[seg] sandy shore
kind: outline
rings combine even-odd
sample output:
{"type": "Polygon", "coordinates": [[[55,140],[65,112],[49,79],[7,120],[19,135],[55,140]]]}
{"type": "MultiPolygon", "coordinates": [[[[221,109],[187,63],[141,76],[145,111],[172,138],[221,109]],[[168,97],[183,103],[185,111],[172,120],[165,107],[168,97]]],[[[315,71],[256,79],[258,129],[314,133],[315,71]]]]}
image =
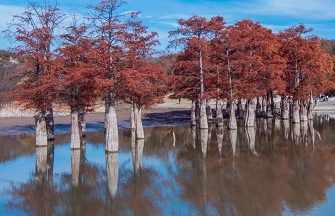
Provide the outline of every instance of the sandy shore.
{"type": "MultiPolygon", "coordinates": [[[[148,109],[143,109],[142,113],[144,119],[150,120],[152,118],[178,118],[178,116],[167,115],[167,113],[184,113],[180,118],[185,118],[185,113],[189,110],[191,105],[189,101],[184,100],[179,104],[178,100],[165,99],[164,103],[160,104],[148,109]]],[[[32,117],[32,113],[27,112],[27,117],[22,117],[22,115],[26,115],[24,113],[19,116],[21,117],[10,117],[0,118],[0,134],[3,134],[10,129],[17,128],[21,128],[27,126],[33,127],[34,123],[34,118],[32,117]]],[[[125,104],[121,104],[117,106],[117,116],[119,125],[126,127],[129,123],[130,111],[130,106],[125,104]]],[[[86,118],[86,122],[90,124],[100,124],[104,122],[104,115],[103,111],[99,109],[95,113],[91,113],[87,114],[86,118]]],[[[69,114],[59,113],[55,112],[55,125],[69,125],[71,120],[69,114]]]]}
{"type": "MultiPolygon", "coordinates": [[[[172,119],[179,119],[187,120],[189,117],[190,101],[184,100],[179,104],[178,100],[165,99],[163,103],[157,105],[149,109],[143,109],[143,114],[144,122],[156,121],[154,125],[164,124],[164,119],[167,122],[171,122],[172,119]]],[[[17,128],[29,127],[33,127],[34,123],[34,117],[11,117],[9,118],[0,118],[0,134],[6,133],[6,131],[17,128]]],[[[117,108],[117,114],[119,126],[123,127],[127,127],[129,123],[129,105],[121,104],[117,108]]],[[[315,107],[314,112],[319,113],[324,113],[335,114],[335,99],[331,99],[327,102],[321,102],[315,107]]],[[[87,114],[86,118],[86,122],[90,124],[103,124],[104,120],[104,114],[101,109],[99,112],[87,114]]],[[[65,115],[63,114],[58,116],[56,112],[55,119],[55,125],[70,125],[70,119],[69,115],[65,115]]],[[[210,103],[213,108],[215,107],[215,102],[210,103]]]]}

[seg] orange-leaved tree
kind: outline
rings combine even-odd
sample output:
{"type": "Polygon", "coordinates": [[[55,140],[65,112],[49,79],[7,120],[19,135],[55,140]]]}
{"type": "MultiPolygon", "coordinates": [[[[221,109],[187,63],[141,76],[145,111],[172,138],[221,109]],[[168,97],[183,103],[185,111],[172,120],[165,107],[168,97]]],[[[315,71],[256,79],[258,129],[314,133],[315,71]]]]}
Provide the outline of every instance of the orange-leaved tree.
{"type": "Polygon", "coordinates": [[[142,122],[141,111],[142,107],[149,107],[160,101],[166,93],[165,80],[165,75],[161,67],[149,61],[153,50],[153,47],[158,44],[156,32],[148,32],[146,27],[139,22],[133,21],[128,24],[128,31],[123,35],[125,36],[124,41],[125,50],[124,57],[124,68],[119,75],[117,84],[119,97],[123,100],[131,105],[131,128],[135,130],[137,139],[143,139],[144,135],[142,122]]]}
{"type": "Polygon", "coordinates": [[[71,149],[77,149],[81,148],[83,129],[85,128],[84,119],[85,113],[91,109],[97,100],[99,93],[97,86],[97,76],[94,41],[87,36],[88,31],[88,27],[86,24],[75,21],[72,25],[66,28],[66,33],[60,36],[63,40],[62,46],[58,50],[58,55],[54,62],[55,73],[58,78],[59,93],[58,95],[60,102],[65,103],[71,108],[71,149]]]}
{"type": "Polygon", "coordinates": [[[48,4],[40,5],[36,3],[29,3],[27,8],[21,15],[15,15],[13,21],[10,25],[9,30],[10,34],[14,36],[19,45],[14,49],[23,63],[22,64],[18,75],[20,81],[12,94],[18,102],[36,111],[35,117],[36,133],[36,145],[40,146],[47,145],[47,139],[54,139],[54,127],[52,103],[56,97],[57,89],[54,74],[52,70],[51,64],[53,56],[52,44],[55,38],[55,30],[61,23],[65,16],[56,5],[52,5],[48,4]]]}

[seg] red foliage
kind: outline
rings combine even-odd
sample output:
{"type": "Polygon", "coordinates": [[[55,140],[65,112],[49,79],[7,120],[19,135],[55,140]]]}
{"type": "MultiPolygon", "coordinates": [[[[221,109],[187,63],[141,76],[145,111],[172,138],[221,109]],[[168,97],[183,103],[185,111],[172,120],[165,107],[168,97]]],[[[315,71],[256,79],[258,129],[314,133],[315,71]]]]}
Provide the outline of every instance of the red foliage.
{"type": "Polygon", "coordinates": [[[26,11],[19,15],[14,16],[14,20],[11,24],[14,30],[10,31],[19,43],[15,50],[22,63],[20,67],[18,76],[21,80],[11,94],[18,102],[24,105],[28,108],[33,108],[44,112],[50,106],[57,96],[57,87],[55,84],[55,77],[53,76],[51,64],[53,56],[51,45],[54,39],[54,31],[64,18],[64,16],[57,7],[49,4],[41,5],[34,3],[29,3],[26,11]]]}
{"type": "Polygon", "coordinates": [[[93,106],[99,94],[96,77],[97,73],[94,53],[94,41],[86,36],[88,27],[84,24],[78,25],[76,23],[67,28],[67,33],[62,35],[64,41],[62,45],[58,50],[59,52],[58,58],[54,62],[54,66],[56,70],[59,83],[59,97],[61,101],[66,103],[70,106],[72,110],[84,110],[93,106]]]}
{"type": "Polygon", "coordinates": [[[283,45],[281,50],[282,54],[287,60],[287,64],[285,70],[285,80],[287,84],[286,92],[291,95],[299,99],[306,99],[312,91],[314,95],[322,93],[334,87],[334,83],[330,79],[330,77],[333,72],[333,62],[330,55],[323,50],[321,42],[318,38],[313,37],[309,38],[304,37],[305,34],[310,32],[311,30],[302,25],[299,25],[288,29],[280,34],[283,45]]]}
{"type": "Polygon", "coordinates": [[[125,67],[121,72],[118,77],[117,87],[118,97],[127,102],[136,105],[137,107],[150,106],[160,101],[166,92],[165,83],[166,77],[161,67],[152,63],[148,62],[147,58],[150,57],[154,46],[159,43],[156,39],[157,33],[153,32],[147,32],[147,28],[143,26],[140,22],[130,22],[129,25],[128,32],[124,34],[124,38],[125,52],[124,57],[125,67]]]}

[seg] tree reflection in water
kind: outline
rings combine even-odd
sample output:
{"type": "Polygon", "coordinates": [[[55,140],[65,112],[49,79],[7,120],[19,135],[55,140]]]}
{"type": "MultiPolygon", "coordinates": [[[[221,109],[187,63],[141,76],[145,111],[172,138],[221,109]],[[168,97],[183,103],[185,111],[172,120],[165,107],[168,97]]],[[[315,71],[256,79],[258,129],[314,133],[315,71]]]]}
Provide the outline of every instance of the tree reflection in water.
{"type": "MultiPolygon", "coordinates": [[[[204,215],[281,215],[286,210],[293,213],[306,212],[322,203],[327,203],[327,189],[334,188],[335,178],[335,156],[333,152],[335,140],[333,133],[335,125],[332,119],[326,121],[324,117],[316,117],[316,121],[299,124],[291,124],[287,121],[278,122],[267,119],[258,121],[256,128],[247,128],[241,127],[236,130],[229,130],[221,127],[207,130],[185,127],[145,128],[145,140],[136,140],[129,130],[120,130],[120,153],[104,154],[103,133],[87,134],[87,148],[101,156],[99,160],[94,162],[85,157],[85,151],[81,150],[70,152],[71,162],[71,173],[53,173],[53,162],[58,163],[57,157],[62,155],[54,155],[52,148],[36,148],[36,167],[30,179],[26,179],[25,183],[11,186],[7,206],[16,209],[20,209],[31,215],[168,215],[178,214],[189,215],[195,214],[204,215]],[[175,147],[171,144],[175,141],[175,147]]],[[[22,157],[22,151],[13,151],[18,153],[11,158],[22,157]]],[[[57,154],[70,154],[59,150],[57,154]]],[[[55,149],[59,148],[60,144],[56,144],[55,149]]]]}

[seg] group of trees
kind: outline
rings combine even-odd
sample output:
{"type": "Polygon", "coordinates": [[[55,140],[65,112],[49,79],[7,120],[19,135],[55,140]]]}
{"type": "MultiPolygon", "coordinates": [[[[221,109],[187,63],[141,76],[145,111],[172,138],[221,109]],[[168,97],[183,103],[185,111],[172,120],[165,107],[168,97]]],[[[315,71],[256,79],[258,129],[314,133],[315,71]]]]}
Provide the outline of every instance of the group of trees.
{"type": "Polygon", "coordinates": [[[292,27],[278,34],[274,34],[271,30],[250,20],[243,20],[232,25],[227,25],[222,17],[218,16],[207,19],[203,17],[194,16],[188,19],[178,19],[179,28],[175,31],[171,31],[170,35],[173,39],[171,45],[182,45],[183,49],[176,57],[173,70],[176,81],[174,97],[192,100],[192,122],[194,126],[198,120],[201,129],[208,128],[207,118],[211,116],[210,108],[206,110],[206,101],[216,99],[216,117],[218,125],[222,125],[223,110],[227,110],[230,117],[228,127],[232,129],[237,129],[235,110],[239,118],[244,118],[246,127],[254,126],[256,114],[271,117],[277,114],[283,119],[292,118],[292,123],[298,123],[312,118],[313,97],[318,95],[334,87],[333,76],[333,58],[323,47],[322,41],[316,37],[307,36],[311,30],[302,25],[292,27]],[[281,95],[281,111],[276,113],[274,95],[281,95]],[[245,101],[244,117],[242,110],[242,101],[245,101]]]}
{"type": "Polygon", "coordinates": [[[275,94],[282,96],[280,116],[284,119],[292,118],[295,123],[308,120],[311,116],[313,97],[332,88],[333,59],[323,48],[321,40],[315,37],[306,37],[310,30],[302,25],[290,28],[278,34],[255,22],[244,20],[231,25],[227,25],[223,17],[218,16],[208,19],[196,16],[178,20],[179,27],[170,33],[172,47],[180,47],[177,54],[156,58],[152,57],[154,47],[158,44],[157,33],[148,31],[146,27],[137,20],[139,12],[129,12],[121,9],[126,2],[122,0],[103,0],[96,6],[90,6],[90,15],[86,17],[73,17],[70,25],[65,26],[69,19],[56,5],[30,3],[24,13],[15,16],[7,31],[20,43],[14,50],[20,63],[18,83],[10,95],[27,108],[36,109],[36,146],[43,146],[54,136],[53,103],[65,103],[70,107],[72,123],[71,148],[76,149],[81,147],[83,132],[85,128],[84,119],[85,114],[93,109],[97,101],[105,101],[105,135],[107,152],[118,152],[118,136],[116,110],[117,101],[123,101],[131,105],[130,117],[132,126],[138,139],[144,138],[141,116],[141,108],[155,104],[169,92],[173,92],[173,97],[192,100],[191,117],[193,126],[198,124],[201,129],[208,129],[208,117],[211,117],[211,110],[208,106],[208,100],[216,100],[216,119],[219,126],[223,125],[224,109],[229,116],[229,129],[237,129],[236,116],[244,118],[246,127],[254,126],[256,114],[271,117],[276,114],[273,98],[275,94]],[[242,111],[242,101],[246,103],[244,117],[242,111]]]}
{"type": "Polygon", "coordinates": [[[139,13],[123,11],[122,6],[126,3],[121,0],[103,0],[96,6],[90,6],[91,11],[90,16],[83,18],[74,16],[70,25],[64,27],[66,21],[70,19],[56,5],[29,3],[25,12],[15,16],[8,30],[20,44],[14,50],[21,62],[18,76],[20,81],[10,95],[27,108],[32,108],[36,110],[35,120],[36,124],[36,146],[45,146],[54,135],[53,122],[53,103],[60,103],[67,104],[71,110],[71,149],[77,149],[81,148],[84,126],[84,117],[87,112],[92,110],[97,101],[104,100],[106,109],[105,116],[106,152],[118,152],[118,133],[116,113],[116,102],[122,100],[132,105],[131,114],[131,126],[136,132],[136,137],[140,139],[144,138],[143,128],[141,118],[141,107],[150,106],[165,95],[165,78],[161,67],[152,63],[149,59],[153,51],[153,47],[157,44],[157,33],[151,32],[136,19],[139,13]]]}

